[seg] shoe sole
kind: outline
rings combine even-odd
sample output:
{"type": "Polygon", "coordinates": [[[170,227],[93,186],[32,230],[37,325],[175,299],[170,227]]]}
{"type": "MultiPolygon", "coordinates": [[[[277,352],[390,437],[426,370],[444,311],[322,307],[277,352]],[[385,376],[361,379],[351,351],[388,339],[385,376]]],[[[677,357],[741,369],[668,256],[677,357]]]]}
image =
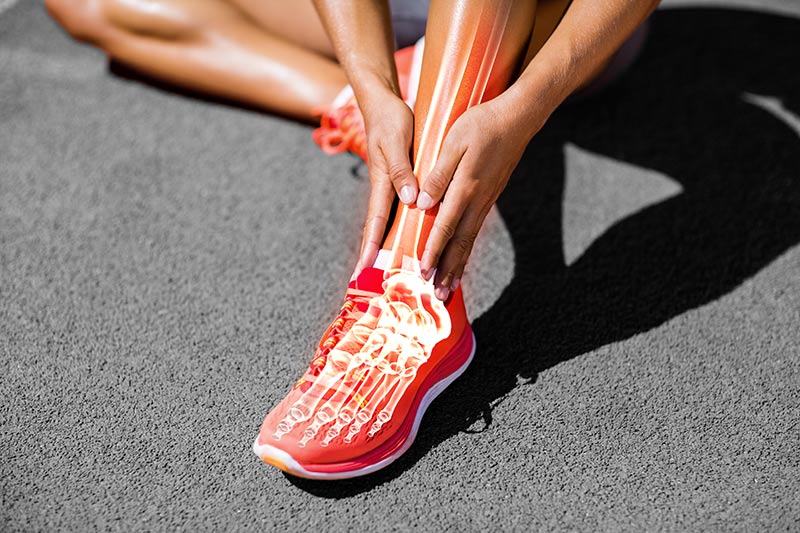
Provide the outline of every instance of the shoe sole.
{"type": "MultiPolygon", "coordinates": [[[[397,450],[378,461],[359,468],[349,469],[344,465],[352,464],[352,462],[339,463],[342,469],[337,471],[337,464],[318,465],[329,471],[322,471],[310,470],[294,459],[289,453],[268,444],[259,444],[257,436],[252,447],[254,452],[262,461],[298,477],[321,480],[329,480],[346,479],[366,475],[386,467],[406,452],[414,442],[422,419],[428,407],[435,399],[440,394],[459,377],[463,374],[473,359],[476,349],[476,339],[470,327],[466,332],[471,338],[472,344],[468,358],[455,371],[448,374],[442,379],[433,384],[425,393],[417,408],[410,430],[397,450]]],[[[381,447],[385,448],[394,446],[398,444],[391,439],[381,447]]],[[[381,448],[362,456],[381,455],[381,448]]],[[[446,366],[448,358],[444,358],[440,366],[446,366]]],[[[359,462],[358,457],[353,462],[359,462]]]]}

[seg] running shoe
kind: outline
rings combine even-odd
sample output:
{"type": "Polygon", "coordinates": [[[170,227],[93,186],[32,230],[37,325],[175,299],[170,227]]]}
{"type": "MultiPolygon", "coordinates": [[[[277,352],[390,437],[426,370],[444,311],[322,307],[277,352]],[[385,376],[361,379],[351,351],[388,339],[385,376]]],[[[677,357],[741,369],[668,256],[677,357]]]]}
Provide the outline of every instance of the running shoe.
{"type": "Polygon", "coordinates": [[[263,461],[296,476],[315,479],[342,479],[364,475],[385,467],[407,451],[416,436],[422,418],[430,403],[467,368],[475,352],[475,340],[467,319],[460,288],[452,293],[446,302],[439,301],[433,294],[433,286],[418,274],[402,270],[387,273],[379,268],[366,268],[349,286],[342,311],[325,334],[308,369],[285,398],[266,417],[253,446],[254,451],[263,461]]]}
{"type": "MultiPolygon", "coordinates": [[[[351,87],[347,85],[329,107],[313,109],[311,114],[320,115],[320,127],[313,131],[312,137],[315,142],[325,153],[334,154],[350,151],[367,161],[366,137],[364,121],[351,87]]],[[[401,95],[408,105],[413,109],[417,92],[424,48],[424,37],[414,45],[397,51],[394,56],[401,95]]]]}

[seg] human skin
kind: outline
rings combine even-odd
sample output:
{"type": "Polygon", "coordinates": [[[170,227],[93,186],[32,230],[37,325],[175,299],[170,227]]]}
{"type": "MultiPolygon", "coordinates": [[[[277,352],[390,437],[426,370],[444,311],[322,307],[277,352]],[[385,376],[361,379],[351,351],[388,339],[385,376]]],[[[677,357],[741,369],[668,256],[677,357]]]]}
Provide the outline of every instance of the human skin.
{"type": "MultiPolygon", "coordinates": [[[[48,11],[76,38],[102,48],[110,56],[154,78],[198,91],[235,100],[308,122],[316,121],[310,110],[328,105],[350,78],[367,126],[372,188],[359,265],[370,265],[381,247],[389,247],[394,231],[383,241],[395,194],[414,211],[410,218],[420,217],[417,208],[429,210],[415,255],[422,258],[422,271],[428,279],[436,268],[436,294],[444,299],[459,282],[475,237],[489,208],[500,194],[528,141],[565,97],[600,72],[607,59],[653,9],[658,1],[612,0],[601,2],[575,0],[553,34],[568,0],[540,0],[536,9],[536,22],[524,64],[528,66],[514,84],[499,97],[471,109],[452,124],[434,168],[427,167],[418,180],[411,169],[410,150],[414,136],[414,115],[399,98],[388,10],[385,2],[316,0],[331,40],[308,2],[272,0],[47,0],[48,11]],[[342,66],[332,60],[334,48],[342,66]]],[[[440,36],[458,8],[470,5],[474,11],[490,1],[433,0],[426,57],[440,57],[444,52],[434,35],[440,36]]],[[[519,21],[531,14],[513,17],[518,26],[510,32],[526,39],[531,30],[519,21]]],[[[432,65],[423,72],[422,93],[438,73],[432,65]]],[[[417,103],[417,123],[426,98],[417,103]]],[[[530,9],[536,2],[521,2],[530,9]]]]}
{"type": "MultiPolygon", "coordinates": [[[[316,0],[316,4],[342,64],[352,83],[367,126],[368,148],[372,186],[359,263],[365,266],[373,262],[379,249],[387,246],[383,239],[395,194],[407,205],[428,211],[433,218],[421,252],[421,271],[428,280],[435,274],[436,295],[444,300],[458,286],[475,239],[486,215],[502,191],[528,143],[565,98],[596,76],[613,54],[657,6],[657,0],[609,0],[602,2],[574,0],[553,33],[535,54],[529,54],[523,71],[510,87],[495,98],[466,110],[450,127],[432,170],[418,177],[414,176],[408,156],[414,125],[413,118],[401,109],[392,66],[384,49],[374,46],[379,38],[378,33],[388,31],[388,21],[377,17],[382,23],[358,30],[355,20],[341,14],[367,9],[361,2],[348,2],[346,7],[332,0],[316,0]],[[359,39],[347,38],[355,32],[359,39]]],[[[429,38],[440,17],[467,5],[476,10],[481,2],[461,0],[433,0],[428,30],[429,38]]],[[[420,92],[427,78],[438,73],[423,64],[420,92]]],[[[443,54],[426,43],[426,56],[443,54]]]]}
{"type": "MultiPolygon", "coordinates": [[[[530,38],[536,6],[535,2],[511,0],[488,0],[484,2],[439,2],[431,4],[426,40],[426,50],[414,113],[413,176],[426,175],[433,168],[447,130],[467,108],[501,93],[508,85],[519,67],[530,38]]],[[[396,267],[401,255],[420,258],[434,220],[434,212],[427,212],[404,205],[398,213],[382,247],[392,249],[396,267]]]]}
{"type": "Polygon", "coordinates": [[[329,105],[347,83],[345,73],[333,57],[333,49],[312,4],[308,1],[260,0],[47,0],[46,5],[53,18],[75,38],[101,48],[112,58],[152,78],[195,91],[240,102],[309,123],[319,122],[310,110],[329,105]]]}

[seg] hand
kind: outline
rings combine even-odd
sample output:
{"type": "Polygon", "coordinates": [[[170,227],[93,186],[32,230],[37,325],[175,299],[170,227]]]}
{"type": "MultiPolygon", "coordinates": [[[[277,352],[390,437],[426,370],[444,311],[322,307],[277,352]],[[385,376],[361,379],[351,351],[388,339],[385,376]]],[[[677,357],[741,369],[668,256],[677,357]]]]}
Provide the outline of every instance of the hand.
{"type": "Polygon", "coordinates": [[[360,256],[356,272],[374,263],[381,245],[396,193],[403,203],[411,205],[416,201],[418,192],[417,180],[412,170],[410,155],[413,136],[414,121],[412,111],[403,100],[388,88],[384,87],[370,91],[370,97],[358,100],[366,123],[368,162],[371,188],[367,218],[364,228],[360,256]]]}
{"type": "Polygon", "coordinates": [[[435,295],[444,301],[451,292],[457,289],[476,237],[488,212],[503,190],[532,136],[530,124],[522,125],[511,107],[503,103],[502,96],[488,102],[471,108],[455,121],[445,139],[437,161],[432,171],[424,180],[417,201],[417,208],[430,209],[441,203],[421,260],[422,275],[429,281],[436,268],[435,295]]]}

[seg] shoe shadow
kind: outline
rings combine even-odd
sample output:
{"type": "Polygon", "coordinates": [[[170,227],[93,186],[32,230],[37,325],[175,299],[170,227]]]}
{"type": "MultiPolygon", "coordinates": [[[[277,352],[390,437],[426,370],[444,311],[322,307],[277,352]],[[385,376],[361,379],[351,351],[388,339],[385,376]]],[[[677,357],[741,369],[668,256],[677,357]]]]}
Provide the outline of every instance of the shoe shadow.
{"type": "Polygon", "coordinates": [[[367,477],[333,483],[287,477],[296,487],[322,497],[341,498],[367,491],[399,476],[440,443],[459,433],[492,425],[492,408],[522,383],[534,383],[542,371],[597,348],[653,328],[678,315],[727,294],[800,240],[800,119],[782,118],[743,99],[744,93],[777,97],[795,118],[800,112],[800,70],[789,66],[800,64],[796,36],[800,34],[800,20],[770,15],[715,9],[683,9],[658,12],[653,18],[649,40],[638,63],[616,86],[599,96],[561,109],[533,141],[498,204],[515,246],[516,266],[515,277],[492,308],[473,323],[479,347],[470,369],[431,405],[410,451],[387,468],[367,477]],[[562,199],[564,191],[564,145],[568,142],[596,153],[664,173],[682,185],[684,192],[616,223],[589,247],[577,261],[566,267],[562,250],[562,199]]]}

